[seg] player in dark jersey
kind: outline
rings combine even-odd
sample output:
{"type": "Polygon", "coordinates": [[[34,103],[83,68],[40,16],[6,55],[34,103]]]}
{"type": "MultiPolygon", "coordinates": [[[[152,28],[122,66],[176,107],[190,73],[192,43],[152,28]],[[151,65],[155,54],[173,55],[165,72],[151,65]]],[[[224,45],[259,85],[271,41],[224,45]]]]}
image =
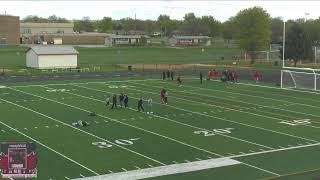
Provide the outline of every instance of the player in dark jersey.
{"type": "Polygon", "coordinates": [[[141,97],[138,102],[138,112],[140,112],[142,110],[144,112],[143,104],[143,100],[142,97],[141,97]]]}

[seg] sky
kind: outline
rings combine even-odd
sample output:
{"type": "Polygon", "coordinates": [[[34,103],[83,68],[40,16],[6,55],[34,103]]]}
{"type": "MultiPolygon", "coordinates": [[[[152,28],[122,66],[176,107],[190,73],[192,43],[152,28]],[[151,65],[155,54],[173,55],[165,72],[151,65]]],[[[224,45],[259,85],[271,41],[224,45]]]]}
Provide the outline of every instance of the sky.
{"type": "Polygon", "coordinates": [[[286,20],[289,19],[296,19],[301,18],[316,19],[320,17],[320,1],[279,1],[275,0],[271,1],[262,0],[258,0],[218,1],[181,1],[168,0],[162,1],[121,1],[79,1],[75,0],[69,1],[46,1],[42,0],[30,1],[4,1],[0,0],[0,14],[6,13],[11,15],[20,16],[20,19],[28,15],[37,15],[41,17],[47,17],[54,14],[60,17],[64,17],[68,19],[81,19],[85,16],[89,16],[92,19],[98,20],[104,17],[112,17],[112,19],[119,19],[128,17],[140,19],[145,20],[147,19],[156,20],[160,14],[165,14],[169,15],[171,19],[175,19],[182,20],[185,14],[191,12],[195,13],[196,16],[211,15],[221,22],[227,21],[229,17],[234,16],[241,10],[255,6],[259,6],[263,8],[273,17],[281,17],[286,20]]]}

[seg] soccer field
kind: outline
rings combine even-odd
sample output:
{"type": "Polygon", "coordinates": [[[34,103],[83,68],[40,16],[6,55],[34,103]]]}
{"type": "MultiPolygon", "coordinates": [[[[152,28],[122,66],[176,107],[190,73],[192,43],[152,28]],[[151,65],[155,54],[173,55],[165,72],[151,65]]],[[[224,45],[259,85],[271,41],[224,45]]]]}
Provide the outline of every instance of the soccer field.
{"type": "Polygon", "coordinates": [[[211,81],[200,84],[198,79],[185,79],[182,87],[178,87],[174,81],[151,80],[124,80],[120,78],[116,80],[107,80],[80,82],[62,82],[58,84],[31,85],[31,84],[0,86],[0,141],[33,141],[37,143],[38,159],[38,179],[57,180],[81,178],[102,175],[104,179],[139,178],[183,180],[188,179],[217,179],[222,180],[249,179],[288,179],[293,180],[315,179],[320,177],[319,153],[320,149],[320,117],[319,94],[308,92],[285,90],[274,87],[240,83],[236,84],[211,81]],[[119,108],[113,110],[105,106],[105,99],[113,94],[119,95],[122,91],[129,95],[129,109],[119,108]],[[137,112],[137,102],[140,97],[153,99],[153,114],[137,112]],[[160,91],[163,87],[169,92],[168,105],[159,103],[160,91]],[[90,122],[89,127],[76,127],[71,124],[80,120],[90,122]],[[95,112],[98,116],[87,116],[91,112],[95,112]]]}

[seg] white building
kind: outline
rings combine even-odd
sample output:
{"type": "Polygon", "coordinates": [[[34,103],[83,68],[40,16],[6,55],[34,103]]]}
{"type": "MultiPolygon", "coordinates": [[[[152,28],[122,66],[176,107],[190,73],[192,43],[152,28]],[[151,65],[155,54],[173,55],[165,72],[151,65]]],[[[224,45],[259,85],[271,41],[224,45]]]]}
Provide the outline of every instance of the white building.
{"type": "Polygon", "coordinates": [[[69,46],[36,46],[29,48],[26,52],[26,63],[27,67],[35,68],[40,69],[44,69],[63,68],[76,68],[77,66],[77,57],[79,53],[73,47],[69,46]]]}

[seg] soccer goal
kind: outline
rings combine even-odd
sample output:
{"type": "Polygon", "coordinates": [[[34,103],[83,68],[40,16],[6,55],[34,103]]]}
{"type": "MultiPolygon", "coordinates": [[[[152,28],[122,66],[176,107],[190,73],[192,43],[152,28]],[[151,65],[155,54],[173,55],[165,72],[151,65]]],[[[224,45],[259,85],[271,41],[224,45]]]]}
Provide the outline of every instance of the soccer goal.
{"type": "Polygon", "coordinates": [[[281,88],[288,89],[292,88],[309,90],[313,90],[315,91],[320,90],[320,70],[316,69],[306,68],[286,68],[282,70],[281,71],[281,88]]]}

